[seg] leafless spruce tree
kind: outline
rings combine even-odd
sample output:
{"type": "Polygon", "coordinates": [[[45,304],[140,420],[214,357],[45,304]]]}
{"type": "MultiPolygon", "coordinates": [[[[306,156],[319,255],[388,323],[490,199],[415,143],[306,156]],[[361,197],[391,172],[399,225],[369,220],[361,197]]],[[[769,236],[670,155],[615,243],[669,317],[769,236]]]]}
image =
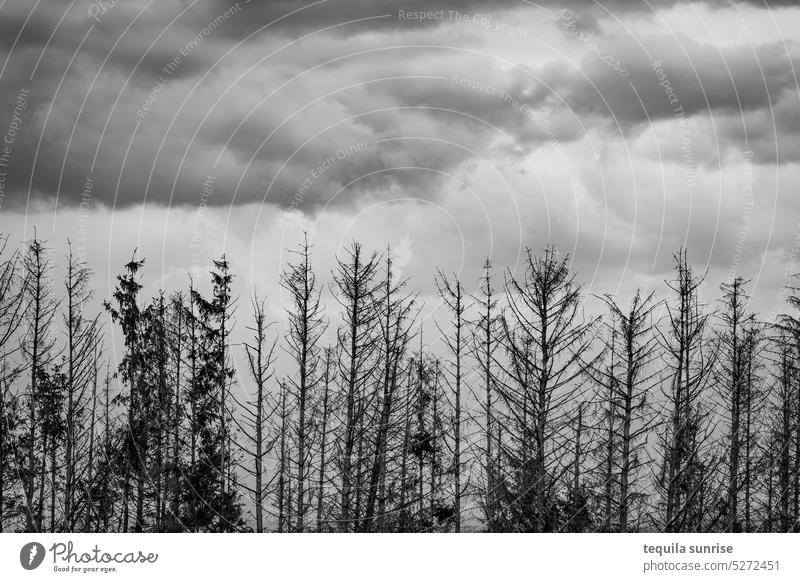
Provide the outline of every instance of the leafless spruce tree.
{"type": "MultiPolygon", "coordinates": [[[[100,345],[99,314],[89,315],[88,304],[92,295],[90,287],[91,270],[84,259],[75,255],[69,245],[65,286],[66,311],[64,315],[64,327],[66,331],[67,400],[66,417],[64,499],[64,527],[66,531],[74,531],[76,527],[77,513],[75,506],[78,483],[83,481],[86,473],[92,470],[92,458],[87,465],[78,462],[80,458],[87,459],[86,449],[80,446],[81,436],[87,431],[77,428],[85,425],[86,414],[94,403],[94,397],[87,402],[88,392],[96,386],[97,358],[100,345]]],[[[94,429],[94,418],[87,424],[90,431],[94,429]]],[[[90,458],[93,452],[93,443],[88,443],[90,458]]]]}
{"type": "Polygon", "coordinates": [[[415,298],[405,291],[406,279],[395,280],[393,272],[391,254],[387,252],[383,285],[376,300],[378,304],[378,323],[380,327],[380,352],[377,357],[380,363],[377,371],[379,375],[380,391],[376,392],[376,408],[379,412],[377,426],[375,430],[365,514],[361,529],[365,531],[375,529],[377,508],[377,518],[385,523],[387,481],[391,448],[391,437],[396,427],[395,417],[398,409],[396,396],[399,389],[408,345],[413,337],[411,327],[414,321],[413,313],[415,298]]]}
{"type": "Polygon", "coordinates": [[[793,497],[793,473],[796,469],[794,459],[794,446],[798,400],[797,375],[798,366],[791,332],[784,326],[779,326],[773,339],[774,345],[770,348],[774,361],[770,391],[768,425],[769,437],[765,452],[767,459],[768,472],[767,494],[764,523],[761,529],[768,532],[789,532],[795,527],[796,517],[792,501],[793,497]]]}
{"type": "Polygon", "coordinates": [[[451,318],[445,331],[437,325],[448,351],[444,377],[452,395],[453,416],[451,425],[452,433],[452,472],[454,476],[454,497],[453,501],[454,527],[456,533],[461,532],[462,506],[462,496],[464,492],[461,481],[463,464],[462,455],[462,391],[464,391],[464,359],[466,354],[467,330],[467,322],[466,315],[467,305],[463,288],[457,277],[450,279],[439,270],[436,281],[439,294],[451,318]]]}
{"type": "Polygon", "coordinates": [[[651,402],[661,381],[660,368],[656,365],[657,336],[655,332],[654,312],[658,305],[652,293],[644,296],[638,290],[628,307],[621,307],[610,294],[603,297],[609,311],[601,340],[603,348],[602,356],[588,371],[598,387],[599,415],[595,454],[599,461],[602,519],[597,525],[604,531],[636,531],[641,524],[631,522],[631,508],[646,496],[646,486],[643,482],[642,468],[648,463],[647,437],[657,421],[651,402]]]}
{"type": "Polygon", "coordinates": [[[333,405],[333,399],[331,393],[331,388],[335,381],[336,355],[331,347],[326,347],[323,351],[323,365],[322,396],[319,400],[318,415],[320,419],[317,439],[319,450],[318,454],[317,485],[316,532],[322,532],[327,530],[327,521],[324,514],[328,496],[326,492],[329,486],[330,478],[327,472],[328,452],[330,425],[330,421],[333,405]]]}
{"type": "Polygon", "coordinates": [[[506,469],[503,477],[504,501],[512,513],[515,528],[526,531],[553,531],[559,524],[557,498],[564,484],[562,478],[570,465],[567,453],[570,443],[563,433],[571,421],[572,405],[577,399],[577,381],[591,361],[588,355],[597,319],[584,319],[581,307],[581,290],[568,266],[568,257],[560,257],[554,247],[548,247],[540,257],[528,250],[524,276],[519,281],[509,273],[505,285],[509,303],[507,316],[503,320],[503,346],[507,356],[503,369],[504,381],[498,385],[498,392],[506,410],[504,420],[509,436],[501,445],[506,469]]]}
{"type": "Polygon", "coordinates": [[[721,326],[717,334],[718,365],[716,371],[715,386],[722,405],[720,416],[726,427],[725,445],[726,457],[724,465],[727,470],[726,479],[726,506],[724,516],[724,530],[732,532],[741,531],[747,527],[740,506],[740,501],[749,472],[747,448],[751,436],[749,426],[752,422],[752,359],[755,353],[749,344],[754,338],[751,332],[754,318],[748,311],[749,297],[744,289],[748,283],[741,277],[737,277],[721,285],[723,310],[720,315],[721,326]]]}
{"type": "Polygon", "coordinates": [[[667,303],[667,330],[660,333],[664,367],[669,375],[664,393],[667,404],[665,429],[660,436],[662,455],[661,471],[656,482],[663,493],[664,507],[663,529],[668,532],[697,531],[702,529],[707,508],[707,490],[719,460],[713,458],[709,452],[713,427],[709,424],[710,411],[706,398],[713,375],[716,354],[709,341],[710,329],[709,321],[710,315],[705,312],[697,294],[705,277],[697,277],[688,263],[686,253],[683,249],[675,255],[675,279],[666,283],[674,295],[673,300],[667,303]]]}
{"type": "Polygon", "coordinates": [[[7,237],[1,237],[0,242],[0,533],[5,531],[8,518],[15,518],[23,504],[15,485],[15,478],[18,466],[18,431],[23,425],[22,411],[20,405],[11,388],[23,369],[11,360],[18,351],[17,334],[23,319],[25,303],[21,292],[22,288],[20,260],[19,253],[15,251],[9,252],[7,245],[7,237]]]}
{"type": "Polygon", "coordinates": [[[53,268],[49,247],[37,237],[27,243],[23,259],[23,283],[24,319],[25,333],[21,343],[29,378],[27,397],[27,453],[25,465],[22,470],[26,503],[26,531],[42,531],[43,504],[42,500],[45,484],[45,462],[47,443],[40,433],[42,399],[39,388],[39,381],[47,375],[47,369],[57,355],[55,351],[56,339],[52,331],[57,306],[51,277],[53,268]],[[38,485],[39,503],[35,498],[38,485]],[[41,454],[37,456],[37,450],[41,447],[41,454]]]}
{"type": "Polygon", "coordinates": [[[321,300],[321,291],[318,287],[310,260],[310,246],[306,237],[299,250],[295,252],[298,262],[289,264],[287,271],[283,274],[281,284],[289,296],[288,317],[288,330],[285,337],[285,350],[296,367],[296,371],[285,379],[286,384],[296,401],[297,421],[293,436],[296,442],[296,489],[297,509],[295,530],[302,533],[305,528],[305,519],[311,496],[306,486],[310,468],[313,445],[309,440],[313,435],[311,423],[311,405],[322,377],[318,372],[321,353],[320,339],[327,325],[321,300]]]}
{"type": "Polygon", "coordinates": [[[379,258],[377,254],[367,255],[359,243],[353,243],[344,256],[338,259],[334,279],[335,286],[334,293],[342,309],[342,324],[337,334],[339,359],[338,374],[344,399],[342,428],[343,434],[340,461],[341,501],[339,515],[339,531],[352,531],[360,521],[361,480],[363,476],[365,435],[368,399],[375,398],[370,389],[375,377],[379,342],[376,341],[380,314],[378,299],[381,287],[379,279],[379,258]]]}
{"type": "Polygon", "coordinates": [[[271,323],[266,320],[265,300],[252,297],[253,325],[247,328],[253,333],[251,342],[245,344],[249,372],[256,386],[255,394],[249,396],[246,402],[237,402],[244,416],[236,421],[247,442],[240,446],[247,457],[252,460],[252,467],[246,464],[242,468],[246,473],[254,478],[255,483],[252,488],[242,485],[251,494],[255,511],[256,533],[264,532],[264,502],[270,483],[265,480],[265,459],[272,449],[268,440],[269,424],[276,407],[269,409],[268,384],[274,375],[274,353],[277,342],[277,338],[270,342],[267,336],[271,323]]]}
{"type": "Polygon", "coordinates": [[[480,403],[480,411],[483,415],[483,438],[482,457],[483,479],[483,498],[482,503],[487,531],[494,531],[497,526],[495,522],[496,502],[496,478],[494,466],[496,431],[494,424],[494,413],[497,381],[496,377],[498,366],[497,361],[500,344],[500,335],[502,316],[493,278],[493,270],[491,262],[487,259],[484,265],[478,295],[472,299],[477,314],[476,321],[471,325],[472,329],[470,351],[477,365],[482,393],[475,393],[475,400],[480,403]]]}

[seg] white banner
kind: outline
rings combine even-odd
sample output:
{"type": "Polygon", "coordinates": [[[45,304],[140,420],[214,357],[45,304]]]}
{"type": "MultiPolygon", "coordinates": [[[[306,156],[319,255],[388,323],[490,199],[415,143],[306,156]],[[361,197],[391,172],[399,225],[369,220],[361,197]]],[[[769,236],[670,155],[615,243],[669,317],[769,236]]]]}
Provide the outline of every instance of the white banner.
{"type": "Polygon", "coordinates": [[[392,581],[440,580],[447,581],[562,580],[566,581],[597,580],[631,581],[638,580],[800,580],[799,536],[790,534],[491,534],[261,534],[40,534],[0,534],[0,581],[87,579],[116,581],[167,580],[237,580],[392,581]]]}

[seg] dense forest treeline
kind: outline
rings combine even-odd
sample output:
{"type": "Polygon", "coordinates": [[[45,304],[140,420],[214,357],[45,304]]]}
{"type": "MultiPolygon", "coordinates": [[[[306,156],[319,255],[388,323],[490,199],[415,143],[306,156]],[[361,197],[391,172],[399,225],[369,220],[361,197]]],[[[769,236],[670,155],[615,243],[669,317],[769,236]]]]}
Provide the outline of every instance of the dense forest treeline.
{"type": "Polygon", "coordinates": [[[224,257],[213,263],[210,290],[202,293],[190,279],[186,290],[143,297],[141,279],[145,261],[135,256],[120,270],[113,295],[99,305],[92,299],[89,264],[68,249],[64,278],[56,278],[52,248],[35,238],[16,250],[4,243],[0,261],[0,531],[139,532],[277,531],[282,532],[462,532],[800,531],[800,295],[791,288],[785,314],[767,323],[749,311],[748,282],[738,277],[722,285],[717,303],[704,304],[699,297],[705,277],[692,269],[684,250],[674,256],[674,272],[660,295],[638,292],[628,304],[604,295],[605,314],[590,318],[568,259],[551,247],[538,254],[528,251],[521,275],[495,268],[487,260],[477,290],[470,294],[459,279],[439,271],[435,279],[441,304],[436,324],[421,331],[420,298],[394,270],[391,255],[372,254],[355,242],[339,256],[328,287],[318,281],[307,241],[294,252],[279,281],[288,299],[284,314],[270,314],[259,296],[240,306],[232,293],[233,269],[224,257]],[[230,340],[235,325],[245,326],[249,339],[242,345],[230,340]],[[112,337],[119,338],[113,364],[107,347],[112,337]]]}

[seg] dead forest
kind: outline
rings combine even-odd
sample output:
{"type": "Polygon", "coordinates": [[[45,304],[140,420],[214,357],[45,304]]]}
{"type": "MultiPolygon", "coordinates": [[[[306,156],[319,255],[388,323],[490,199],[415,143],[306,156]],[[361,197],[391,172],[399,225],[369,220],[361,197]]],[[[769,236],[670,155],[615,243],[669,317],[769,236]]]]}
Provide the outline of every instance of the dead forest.
{"type": "Polygon", "coordinates": [[[570,261],[553,247],[527,253],[524,268],[514,272],[486,260],[481,281],[464,281],[440,270],[435,277],[440,305],[434,322],[420,320],[421,299],[409,280],[397,276],[390,253],[373,253],[356,242],[337,255],[335,272],[317,277],[310,243],[295,248],[281,275],[285,314],[270,313],[264,297],[234,297],[235,263],[221,256],[202,289],[188,277],[185,290],[144,296],[141,280],[148,264],[135,254],[119,271],[111,297],[93,297],[91,268],[66,245],[58,250],[35,238],[16,248],[6,239],[0,261],[0,532],[800,532],[800,292],[789,287],[782,315],[767,320],[750,311],[749,281],[738,276],[712,291],[717,300],[703,302],[704,274],[693,268],[684,249],[674,255],[674,270],[655,293],[641,291],[624,304],[611,295],[592,298],[604,311],[591,316],[570,261]],[[234,326],[246,341],[232,341],[234,326]]]}

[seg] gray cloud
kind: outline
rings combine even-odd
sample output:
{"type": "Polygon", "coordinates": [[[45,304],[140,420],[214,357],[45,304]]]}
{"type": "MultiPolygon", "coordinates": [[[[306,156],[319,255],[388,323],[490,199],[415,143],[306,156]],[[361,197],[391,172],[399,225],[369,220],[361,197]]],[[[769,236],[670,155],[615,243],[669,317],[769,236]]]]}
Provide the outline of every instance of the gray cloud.
{"type": "MultiPolygon", "coordinates": [[[[28,87],[32,95],[14,151],[4,205],[20,207],[27,202],[29,185],[35,199],[77,205],[88,176],[92,176],[97,204],[128,206],[144,202],[195,205],[201,201],[203,180],[214,174],[216,189],[208,204],[223,205],[263,200],[313,213],[329,202],[340,207],[399,195],[433,200],[448,173],[477,156],[520,156],[531,149],[568,144],[595,130],[626,138],[654,121],[674,119],[674,109],[651,63],[659,59],[687,117],[712,115],[719,120],[719,139],[731,144],[746,142],[757,151],[757,161],[792,161],[798,120],[793,71],[797,64],[797,46],[769,45],[716,48],[681,39],[655,38],[644,43],[649,54],[629,40],[598,36],[604,50],[620,57],[630,74],[623,78],[589,52],[573,67],[560,61],[524,71],[503,66],[493,58],[459,54],[447,48],[391,49],[391,39],[405,30],[420,33],[420,44],[446,44],[444,21],[398,21],[399,4],[393,1],[308,3],[290,1],[251,3],[219,20],[236,2],[197,3],[170,1],[153,3],[137,18],[146,1],[121,2],[93,20],[88,12],[93,3],[81,0],[70,9],[55,0],[44,0],[23,28],[30,8],[27,2],[8,0],[0,14],[0,51],[8,51],[19,31],[20,37],[0,82],[0,128],[8,125],[18,89],[28,87]],[[389,13],[393,16],[342,28],[335,34],[313,36],[285,51],[281,48],[296,35],[346,21],[389,13]],[[238,41],[270,21],[308,5],[302,10],[222,58],[238,41]],[[453,76],[480,80],[496,92],[465,88],[453,76]],[[362,142],[367,148],[339,160],[336,153],[362,142]],[[338,56],[342,59],[293,80],[293,76],[338,56]],[[336,162],[317,177],[311,174],[330,157],[336,162]],[[262,64],[258,61],[274,50],[278,56],[262,64]],[[781,143],[781,155],[775,154],[775,139],[781,143]],[[75,50],[92,26],[81,51],[75,50]],[[333,194],[355,180],[333,201],[333,194]],[[772,110],[780,122],[772,126],[772,110]],[[430,170],[405,170],[416,165],[430,170]]],[[[418,0],[402,3],[402,10],[458,10],[462,12],[518,10],[522,2],[443,1],[432,5],[418,0]]],[[[643,4],[619,0],[604,5],[613,12],[639,11],[643,4]]],[[[570,2],[556,5],[600,13],[595,3],[570,2]]]]}

